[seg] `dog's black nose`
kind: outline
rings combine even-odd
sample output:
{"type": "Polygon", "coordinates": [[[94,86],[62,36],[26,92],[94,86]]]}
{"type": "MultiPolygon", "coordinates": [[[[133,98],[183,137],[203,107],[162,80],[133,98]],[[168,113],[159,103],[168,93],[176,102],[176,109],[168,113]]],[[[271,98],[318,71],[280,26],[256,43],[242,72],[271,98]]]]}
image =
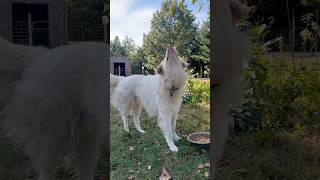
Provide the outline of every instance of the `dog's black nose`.
{"type": "Polygon", "coordinates": [[[170,89],[169,91],[170,93],[171,98],[173,95],[173,89],[170,89]]]}

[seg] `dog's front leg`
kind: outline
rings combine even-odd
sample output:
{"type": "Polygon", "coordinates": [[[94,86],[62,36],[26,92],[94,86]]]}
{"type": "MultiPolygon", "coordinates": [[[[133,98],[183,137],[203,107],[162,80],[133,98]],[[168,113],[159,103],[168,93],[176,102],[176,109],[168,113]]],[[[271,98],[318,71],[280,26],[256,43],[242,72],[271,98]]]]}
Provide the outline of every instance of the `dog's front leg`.
{"type": "Polygon", "coordinates": [[[174,143],[173,138],[172,130],[172,126],[171,121],[173,117],[173,115],[164,114],[160,114],[160,116],[158,124],[163,133],[165,137],[165,139],[169,147],[172,152],[177,152],[178,150],[178,149],[174,143]]]}
{"type": "Polygon", "coordinates": [[[56,153],[58,152],[54,151],[51,151],[46,148],[45,148],[42,146],[40,146],[38,151],[37,154],[34,154],[30,157],[34,160],[33,161],[35,168],[39,173],[39,175],[38,180],[55,180],[55,168],[58,163],[58,157],[56,153]]]}
{"type": "Polygon", "coordinates": [[[172,132],[173,140],[176,142],[180,140],[180,138],[176,133],[176,123],[178,115],[177,112],[173,117],[171,121],[172,128],[172,132]]]}
{"type": "Polygon", "coordinates": [[[128,123],[128,119],[127,114],[123,114],[125,115],[121,115],[123,122],[124,127],[124,131],[129,132],[130,132],[129,129],[128,123]]]}
{"type": "Polygon", "coordinates": [[[133,108],[134,114],[134,124],[136,128],[140,133],[144,134],[145,132],[141,127],[140,123],[141,107],[140,103],[138,99],[137,98],[134,102],[133,108]]]}

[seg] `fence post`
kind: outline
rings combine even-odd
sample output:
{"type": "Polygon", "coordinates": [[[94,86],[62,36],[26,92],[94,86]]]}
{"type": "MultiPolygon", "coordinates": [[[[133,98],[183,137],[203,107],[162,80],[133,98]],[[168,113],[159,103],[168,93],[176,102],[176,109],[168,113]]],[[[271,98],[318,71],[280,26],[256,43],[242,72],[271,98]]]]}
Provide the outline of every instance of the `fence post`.
{"type": "Polygon", "coordinates": [[[109,35],[107,31],[107,26],[109,19],[108,21],[108,16],[103,16],[102,18],[103,30],[104,42],[106,42],[107,44],[108,40],[108,35],[109,35]]]}
{"type": "Polygon", "coordinates": [[[32,35],[32,18],[31,13],[28,13],[28,45],[31,46],[32,46],[32,38],[33,40],[32,35]]]}

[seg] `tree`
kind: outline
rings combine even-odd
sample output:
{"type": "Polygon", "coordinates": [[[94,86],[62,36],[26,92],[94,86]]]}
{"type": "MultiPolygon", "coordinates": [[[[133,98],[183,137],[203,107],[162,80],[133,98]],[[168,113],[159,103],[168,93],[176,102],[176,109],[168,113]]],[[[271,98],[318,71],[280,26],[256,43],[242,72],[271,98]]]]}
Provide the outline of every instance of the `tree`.
{"type": "Polygon", "coordinates": [[[144,72],[142,72],[143,64],[145,61],[145,56],[143,50],[144,49],[140,47],[139,46],[136,50],[131,53],[130,52],[129,59],[130,63],[131,61],[132,67],[132,72],[135,74],[139,74],[144,72]]]}
{"type": "Polygon", "coordinates": [[[118,36],[115,36],[114,40],[112,40],[110,45],[111,55],[114,56],[128,56],[136,50],[136,46],[133,40],[127,36],[126,35],[125,39],[121,42],[118,36]]]}
{"type": "Polygon", "coordinates": [[[303,5],[308,6],[320,7],[320,1],[318,0],[301,0],[301,1],[303,5]]]}
{"type": "Polygon", "coordinates": [[[317,52],[319,48],[318,49],[319,45],[320,26],[318,22],[319,22],[319,11],[318,9],[314,11],[316,12],[307,13],[301,17],[301,21],[305,26],[305,28],[300,32],[300,36],[301,36],[303,41],[302,43],[302,47],[306,53],[308,45],[309,42],[309,48],[310,52],[315,51],[313,52],[317,52]]]}
{"type": "MultiPolygon", "coordinates": [[[[85,0],[66,0],[67,7],[68,11],[68,22],[79,24],[80,23],[101,23],[101,17],[103,16],[104,12],[104,0],[89,0],[91,1],[85,0]]],[[[106,11],[107,13],[107,8],[106,11]]]]}
{"type": "Polygon", "coordinates": [[[118,36],[115,36],[114,40],[111,41],[110,46],[110,51],[112,56],[126,56],[126,53],[124,47],[122,45],[120,40],[118,36]]]}
{"type": "Polygon", "coordinates": [[[132,39],[127,36],[126,36],[124,40],[122,42],[122,47],[124,48],[126,56],[129,56],[131,52],[132,53],[136,48],[136,46],[133,39],[132,39]]]}
{"type": "Polygon", "coordinates": [[[176,6],[171,6],[167,1],[163,1],[161,8],[155,12],[151,21],[151,30],[148,34],[144,34],[143,41],[143,47],[146,60],[145,66],[149,69],[154,69],[160,62],[164,58],[165,52],[167,45],[175,45],[177,49],[180,56],[186,60],[190,60],[192,53],[193,47],[194,49],[197,30],[197,24],[195,24],[195,17],[190,10],[187,9],[185,4],[180,3],[179,7],[176,1],[176,6]],[[170,10],[174,11],[171,15],[170,10]]]}
{"type": "Polygon", "coordinates": [[[192,60],[197,63],[196,64],[199,68],[200,77],[204,77],[204,73],[207,77],[209,72],[210,56],[210,23],[208,18],[202,25],[198,33],[199,35],[199,46],[198,53],[194,55],[192,55],[192,60]],[[203,72],[206,71],[205,73],[203,72]]]}

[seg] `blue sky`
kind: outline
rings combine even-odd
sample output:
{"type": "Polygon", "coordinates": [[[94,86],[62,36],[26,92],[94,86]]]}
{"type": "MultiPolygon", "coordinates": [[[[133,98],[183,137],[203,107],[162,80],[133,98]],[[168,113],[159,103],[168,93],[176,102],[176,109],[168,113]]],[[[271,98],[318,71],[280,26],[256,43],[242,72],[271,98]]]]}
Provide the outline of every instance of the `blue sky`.
{"type": "MultiPolygon", "coordinates": [[[[110,26],[111,30],[110,35],[112,40],[116,35],[119,36],[120,40],[123,40],[125,36],[128,36],[134,40],[137,45],[141,46],[142,44],[143,33],[148,33],[150,30],[150,26],[153,13],[158,9],[160,9],[162,0],[110,0],[110,26]]],[[[196,17],[196,21],[200,24],[204,20],[206,19],[206,14],[208,11],[208,7],[207,0],[199,0],[203,3],[203,8],[199,13],[198,8],[199,4],[192,5],[190,0],[184,0],[187,5],[188,9],[191,9],[196,17]]]]}

